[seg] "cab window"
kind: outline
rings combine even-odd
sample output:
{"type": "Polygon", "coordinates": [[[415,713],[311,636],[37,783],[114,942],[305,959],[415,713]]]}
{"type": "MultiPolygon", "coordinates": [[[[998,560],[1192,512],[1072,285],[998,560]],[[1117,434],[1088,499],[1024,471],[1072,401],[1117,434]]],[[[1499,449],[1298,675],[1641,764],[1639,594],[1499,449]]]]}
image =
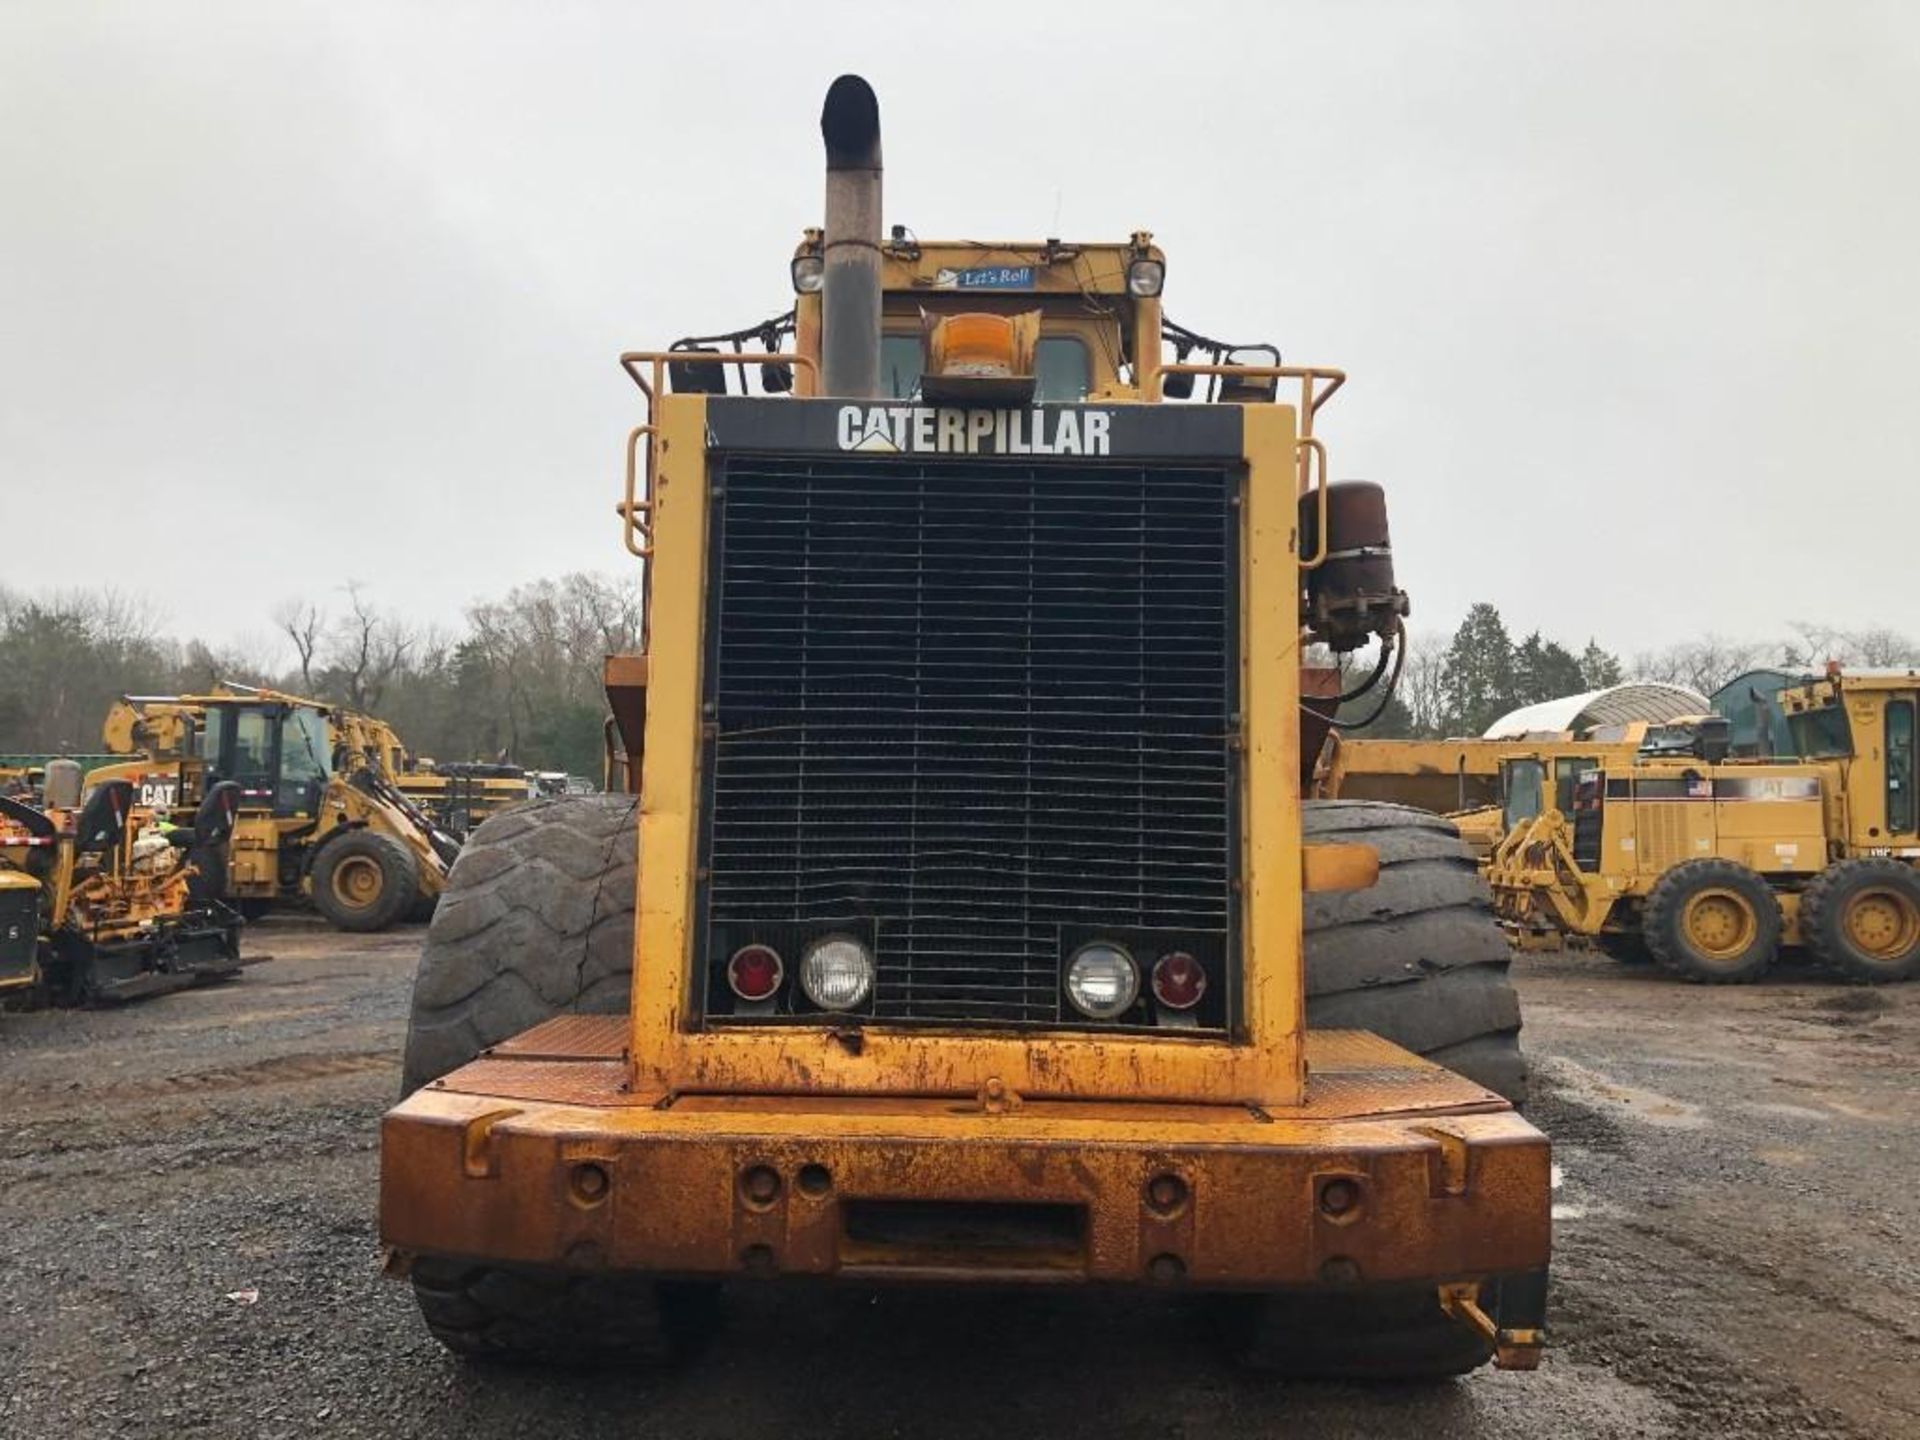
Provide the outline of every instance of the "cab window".
{"type": "Polygon", "coordinates": [[[889,335],[883,337],[881,353],[881,381],[884,392],[893,399],[908,399],[917,390],[921,371],[921,342],[919,336],[889,335]]]}
{"type": "Polygon", "coordinates": [[[1544,766],[1539,760],[1514,760],[1507,763],[1504,769],[1505,802],[1503,809],[1503,825],[1509,830],[1539,815],[1542,810],[1544,766]]]}
{"type": "Polygon", "coordinates": [[[1790,715],[1789,720],[1796,755],[1802,758],[1826,758],[1843,757],[1852,753],[1850,731],[1844,710],[1840,705],[1835,704],[1790,715]]]}
{"type": "Polygon", "coordinates": [[[1598,760],[1592,757],[1556,759],[1555,766],[1554,807],[1563,814],[1571,815],[1574,807],[1574,799],[1577,782],[1581,774],[1596,767],[1598,760]]]}
{"type": "Polygon", "coordinates": [[[226,711],[213,706],[206,711],[198,734],[198,753],[201,760],[210,767],[218,766],[228,722],[226,711]]]}
{"type": "Polygon", "coordinates": [[[282,764],[275,800],[275,811],[284,814],[309,813],[330,770],[329,741],[325,722],[318,711],[297,707],[285,715],[282,721],[282,764]]]}
{"type": "Polygon", "coordinates": [[[1090,389],[1089,357],[1086,346],[1080,338],[1073,336],[1044,336],[1037,342],[1035,359],[1037,400],[1043,403],[1077,403],[1085,399],[1090,389]]]}
{"type": "Polygon", "coordinates": [[[244,709],[233,713],[233,769],[228,778],[239,783],[247,799],[256,799],[271,794],[273,789],[273,719],[267,712],[257,709],[244,709]]]}
{"type": "Polygon", "coordinates": [[[1909,834],[1916,828],[1914,789],[1915,759],[1915,709],[1912,700],[1899,700],[1888,704],[1885,715],[1886,791],[1886,828],[1890,834],[1909,834]]]}

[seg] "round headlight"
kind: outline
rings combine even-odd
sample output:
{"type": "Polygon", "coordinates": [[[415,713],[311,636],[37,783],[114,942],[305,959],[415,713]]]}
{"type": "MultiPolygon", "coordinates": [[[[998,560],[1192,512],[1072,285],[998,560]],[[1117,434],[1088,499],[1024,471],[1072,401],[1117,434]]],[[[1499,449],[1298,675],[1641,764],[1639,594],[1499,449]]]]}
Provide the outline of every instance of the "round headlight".
{"type": "Polygon", "coordinates": [[[796,293],[807,294],[819,292],[823,288],[824,272],[824,260],[820,254],[801,254],[792,260],[790,270],[792,285],[796,293]]]}
{"type": "Polygon", "coordinates": [[[808,1000],[820,1009],[834,1011],[852,1010],[863,1004],[871,993],[874,977],[873,957],[862,943],[848,936],[830,936],[813,943],[804,953],[799,970],[799,983],[808,1000]]]}
{"type": "Polygon", "coordinates": [[[1065,986],[1069,999],[1082,1014],[1095,1019],[1112,1019],[1132,1006],[1138,994],[1139,976],[1135,963],[1124,949],[1106,942],[1095,942],[1083,946],[1074,953],[1067,968],[1065,986]]]}
{"type": "Polygon", "coordinates": [[[1164,261],[1140,258],[1130,262],[1127,273],[1128,290],[1134,297],[1149,298],[1160,295],[1164,286],[1165,270],[1164,261]]]}

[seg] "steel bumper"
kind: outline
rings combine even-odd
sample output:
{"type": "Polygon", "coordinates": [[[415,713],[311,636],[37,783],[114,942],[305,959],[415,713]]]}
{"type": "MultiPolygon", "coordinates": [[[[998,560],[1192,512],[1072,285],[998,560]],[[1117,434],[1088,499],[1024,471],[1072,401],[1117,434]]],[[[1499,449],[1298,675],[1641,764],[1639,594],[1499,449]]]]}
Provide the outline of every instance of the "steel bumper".
{"type": "Polygon", "coordinates": [[[422,1253],[522,1264],[704,1276],[742,1274],[1175,1284],[1216,1289],[1448,1283],[1544,1273],[1549,1251],[1549,1143],[1491,1093],[1366,1035],[1316,1032],[1309,1043],[1314,1077],[1306,1106],[1276,1113],[1235,1106],[1038,1101],[991,1108],[979,1100],[686,1095],[664,1105],[623,1098],[623,1061],[555,1058],[534,1044],[523,1059],[485,1058],[413,1095],[385,1117],[382,1136],[381,1233],[398,1257],[422,1253]]]}

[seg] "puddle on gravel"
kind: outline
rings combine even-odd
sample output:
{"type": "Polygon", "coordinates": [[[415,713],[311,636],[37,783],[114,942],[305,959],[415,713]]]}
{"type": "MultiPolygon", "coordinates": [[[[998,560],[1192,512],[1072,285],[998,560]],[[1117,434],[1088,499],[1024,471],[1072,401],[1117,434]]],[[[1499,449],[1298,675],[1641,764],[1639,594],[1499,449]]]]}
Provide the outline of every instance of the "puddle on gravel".
{"type": "Polygon", "coordinates": [[[1829,1111],[1781,1102],[1751,1102],[1740,1107],[1751,1113],[1778,1118],[1827,1123],[1833,1118],[1829,1111]]]}
{"type": "Polygon", "coordinates": [[[1550,1166],[1550,1217],[1556,1223],[1578,1221],[1619,1213],[1615,1208],[1599,1200],[1577,1182],[1568,1182],[1569,1166],[1562,1161],[1578,1166],[1593,1158],[1590,1152],[1576,1146],[1557,1146],[1555,1153],[1561,1157],[1550,1166]]]}
{"type": "Polygon", "coordinates": [[[1810,1009],[1835,1015],[1870,1017],[1882,1014],[1893,1008],[1893,1002],[1877,990],[1860,988],[1842,991],[1838,994],[1812,1002],[1810,1009]]]}
{"type": "Polygon", "coordinates": [[[1652,1090],[1623,1083],[1562,1057],[1555,1057],[1551,1062],[1554,1082],[1568,1098],[1597,1107],[1616,1115],[1628,1116],[1662,1128],[1688,1130],[1704,1129],[1710,1121],[1699,1107],[1652,1090]]]}

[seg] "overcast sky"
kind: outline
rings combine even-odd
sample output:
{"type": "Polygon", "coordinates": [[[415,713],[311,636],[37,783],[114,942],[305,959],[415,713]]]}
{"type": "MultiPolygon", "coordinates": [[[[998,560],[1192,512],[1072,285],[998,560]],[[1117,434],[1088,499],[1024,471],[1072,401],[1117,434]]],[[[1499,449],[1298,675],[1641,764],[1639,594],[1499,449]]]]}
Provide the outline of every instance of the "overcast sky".
{"type": "Polygon", "coordinates": [[[1493,600],[1515,625],[1631,653],[1705,630],[1761,638],[1800,618],[1920,631],[1912,597],[1920,503],[1920,4],[1409,3],[877,6],[0,3],[0,582],[13,589],[118,580],[154,596],[171,628],[220,640],[263,634],[278,600],[332,601],[352,577],[380,604],[451,625],[467,603],[543,575],[626,566],[613,514],[623,435],[638,409],[615,354],[753,322],[787,308],[791,244],[820,214],[819,99],[837,72],[864,72],[882,100],[889,218],[922,235],[1112,239],[1150,227],[1169,253],[1168,312],[1205,333],[1277,340],[1289,359],[1345,366],[1353,381],[1323,416],[1335,474],[1385,482],[1417,629],[1450,628],[1474,599],[1493,600]]]}

